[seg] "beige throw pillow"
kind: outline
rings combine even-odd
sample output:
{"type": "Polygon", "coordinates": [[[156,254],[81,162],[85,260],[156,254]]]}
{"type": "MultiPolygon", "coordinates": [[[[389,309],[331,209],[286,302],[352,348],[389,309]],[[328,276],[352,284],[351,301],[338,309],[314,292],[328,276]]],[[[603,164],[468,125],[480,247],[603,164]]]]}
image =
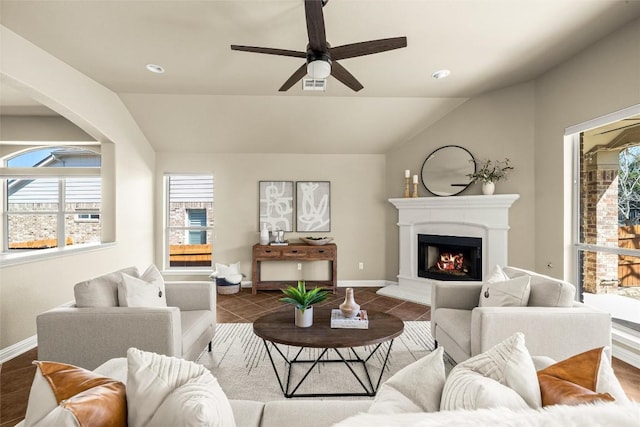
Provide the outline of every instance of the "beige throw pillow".
{"type": "Polygon", "coordinates": [[[118,291],[118,285],[122,280],[122,273],[127,274],[133,277],[139,277],[138,269],[135,267],[130,267],[111,273],[106,274],[89,280],[77,283],[74,287],[75,302],[77,307],[117,307],[119,304],[118,291]]]}
{"type": "Polygon", "coordinates": [[[403,368],[382,384],[368,413],[393,413],[424,412],[435,412],[439,410],[442,391],[445,381],[445,371],[443,357],[443,348],[439,347],[430,354],[403,368]]]}
{"type": "Polygon", "coordinates": [[[526,276],[522,276],[510,280],[494,282],[484,282],[481,291],[479,303],[479,307],[522,307],[527,306],[530,293],[530,277],[526,276]]]}
{"type": "Polygon", "coordinates": [[[122,279],[118,284],[118,293],[119,305],[122,307],[167,307],[166,302],[166,298],[164,294],[164,283],[160,284],[156,283],[150,283],[138,278],[133,277],[126,274],[122,274],[122,279]]]}

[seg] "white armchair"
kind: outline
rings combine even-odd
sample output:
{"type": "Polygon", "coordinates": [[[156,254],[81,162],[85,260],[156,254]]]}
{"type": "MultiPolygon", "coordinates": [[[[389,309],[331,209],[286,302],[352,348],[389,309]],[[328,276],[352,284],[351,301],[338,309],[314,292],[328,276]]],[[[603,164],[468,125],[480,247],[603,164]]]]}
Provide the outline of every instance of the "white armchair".
{"type": "Polygon", "coordinates": [[[574,300],[575,288],[572,284],[533,272],[513,267],[504,267],[503,270],[509,279],[528,274],[531,278],[531,290],[528,307],[478,307],[482,287],[482,283],[455,283],[439,282],[432,287],[431,323],[432,333],[437,344],[443,346],[446,352],[458,363],[487,350],[517,332],[524,332],[527,349],[533,356],[548,356],[556,360],[561,360],[590,349],[603,346],[611,346],[611,317],[609,313],[600,311],[574,300]]]}
{"type": "Polygon", "coordinates": [[[215,286],[210,282],[165,282],[167,307],[90,307],[60,306],[37,316],[38,360],[58,361],[89,369],[93,369],[110,359],[117,357],[125,357],[128,348],[135,347],[144,350],[191,360],[195,360],[208,345],[210,351],[216,323],[216,297],[215,286]]]}

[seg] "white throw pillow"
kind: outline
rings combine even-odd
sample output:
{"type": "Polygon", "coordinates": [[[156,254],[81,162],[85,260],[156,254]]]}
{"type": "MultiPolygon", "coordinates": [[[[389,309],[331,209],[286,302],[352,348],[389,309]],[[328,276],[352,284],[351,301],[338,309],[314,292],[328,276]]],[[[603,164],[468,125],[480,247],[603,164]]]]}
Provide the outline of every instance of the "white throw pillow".
{"type": "Polygon", "coordinates": [[[443,357],[443,348],[439,347],[430,354],[403,368],[383,383],[378,392],[374,401],[369,409],[369,413],[386,413],[427,412],[435,412],[439,410],[442,392],[445,382],[445,371],[443,357]]]}
{"type": "Polygon", "coordinates": [[[228,265],[217,263],[215,265],[216,269],[215,274],[214,272],[215,277],[224,278],[234,275],[241,275],[240,270],[240,262],[228,265]]]}
{"type": "Polygon", "coordinates": [[[165,282],[163,277],[161,273],[155,265],[151,264],[139,278],[151,284],[159,287],[161,292],[161,298],[163,302],[163,306],[166,306],[165,282]]]}
{"type": "Polygon", "coordinates": [[[235,422],[229,401],[213,375],[203,366],[185,360],[130,348],[127,353],[128,370],[127,381],[128,423],[129,427],[144,427],[173,425],[188,426],[208,426],[235,427],[235,422]]]}
{"type": "Polygon", "coordinates": [[[164,294],[164,284],[161,285],[149,283],[141,279],[130,276],[126,274],[122,274],[122,281],[118,283],[118,293],[119,305],[122,307],[167,307],[166,302],[166,298],[164,294]]]}
{"type": "Polygon", "coordinates": [[[97,277],[89,280],[77,283],[74,287],[75,302],[77,307],[117,307],[119,302],[118,295],[118,285],[122,280],[121,272],[127,274],[133,277],[139,277],[138,269],[133,266],[97,277]]]}
{"type": "Polygon", "coordinates": [[[479,307],[522,307],[527,306],[530,293],[530,276],[522,276],[510,280],[494,282],[484,282],[481,291],[479,303],[479,307]]]}
{"type": "Polygon", "coordinates": [[[484,281],[492,283],[497,282],[505,281],[511,279],[507,275],[503,270],[501,266],[496,264],[492,270],[484,281]]]}
{"type": "MultiPolygon", "coordinates": [[[[514,391],[526,402],[525,407],[537,408],[541,407],[541,401],[540,390],[536,371],[531,357],[525,346],[524,334],[517,333],[488,350],[459,364],[453,368],[445,383],[440,409],[445,410],[468,409],[477,409],[489,404],[494,398],[497,406],[503,406],[505,398],[498,387],[487,386],[484,382],[480,387],[467,388],[469,383],[479,383],[475,376],[469,379],[469,372],[474,372],[499,383],[514,391]],[[483,400],[477,401],[480,392],[483,400]]],[[[507,403],[513,404],[512,408],[517,409],[521,406],[516,400],[509,398],[507,403]]]]}

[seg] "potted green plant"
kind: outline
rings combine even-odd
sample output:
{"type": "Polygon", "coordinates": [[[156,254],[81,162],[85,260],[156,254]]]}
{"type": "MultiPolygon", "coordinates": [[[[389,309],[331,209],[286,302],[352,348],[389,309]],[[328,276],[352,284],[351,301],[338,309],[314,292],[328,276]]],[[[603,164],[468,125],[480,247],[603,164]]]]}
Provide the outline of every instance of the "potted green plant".
{"type": "Polygon", "coordinates": [[[473,182],[482,182],[482,192],[486,195],[491,195],[495,190],[495,183],[502,179],[506,179],[508,172],[514,169],[510,163],[510,159],[506,158],[503,161],[499,160],[491,161],[493,160],[484,160],[480,162],[473,160],[476,164],[476,172],[467,175],[471,180],[473,182]]]}
{"type": "Polygon", "coordinates": [[[299,327],[310,327],[313,322],[313,304],[321,302],[325,300],[329,292],[319,287],[307,291],[304,281],[298,281],[297,286],[290,286],[282,290],[286,297],[281,298],[280,301],[295,305],[295,324],[299,327]]]}

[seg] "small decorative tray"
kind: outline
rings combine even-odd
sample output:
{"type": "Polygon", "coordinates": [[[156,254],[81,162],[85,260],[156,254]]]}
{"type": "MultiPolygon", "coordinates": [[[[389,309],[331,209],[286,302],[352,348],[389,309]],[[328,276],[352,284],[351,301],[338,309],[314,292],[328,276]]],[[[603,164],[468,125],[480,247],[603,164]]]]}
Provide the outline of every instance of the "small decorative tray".
{"type": "Polygon", "coordinates": [[[324,245],[333,241],[333,237],[322,237],[324,238],[316,237],[300,237],[301,240],[306,243],[310,245],[324,245]]]}

